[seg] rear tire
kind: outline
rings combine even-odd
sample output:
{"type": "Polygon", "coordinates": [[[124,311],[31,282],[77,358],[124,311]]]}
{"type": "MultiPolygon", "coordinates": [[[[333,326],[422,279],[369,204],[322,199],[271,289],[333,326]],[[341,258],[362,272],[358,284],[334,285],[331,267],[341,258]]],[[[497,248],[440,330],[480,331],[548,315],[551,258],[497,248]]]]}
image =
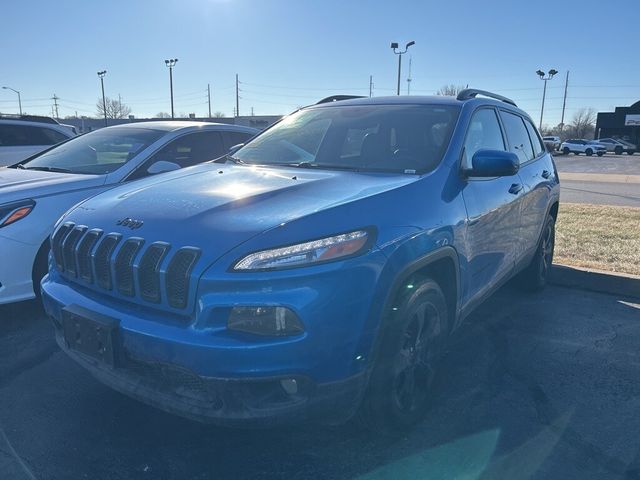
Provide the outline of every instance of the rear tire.
{"type": "Polygon", "coordinates": [[[604,152],[600,151],[598,153],[597,151],[597,156],[600,157],[602,157],[604,154],[604,152]]]}
{"type": "Polygon", "coordinates": [[[385,433],[401,432],[415,425],[426,413],[437,365],[444,352],[448,335],[448,309],[445,296],[440,287],[434,280],[428,278],[420,281],[414,281],[411,288],[407,287],[394,304],[394,310],[391,317],[385,322],[382,340],[363,402],[358,413],[358,419],[368,428],[374,431],[385,433]]]}
{"type": "Polygon", "coordinates": [[[616,155],[620,155],[624,152],[623,151],[622,147],[618,146],[619,147],[615,147],[614,152],[616,155]]]}
{"type": "Polygon", "coordinates": [[[628,150],[626,153],[629,155],[632,155],[636,152],[633,150],[628,150]]]}
{"type": "Polygon", "coordinates": [[[530,264],[519,275],[519,283],[524,290],[531,291],[541,291],[546,285],[553,260],[553,256],[555,241],[555,219],[550,215],[548,215],[543,228],[536,252],[530,264]]]}

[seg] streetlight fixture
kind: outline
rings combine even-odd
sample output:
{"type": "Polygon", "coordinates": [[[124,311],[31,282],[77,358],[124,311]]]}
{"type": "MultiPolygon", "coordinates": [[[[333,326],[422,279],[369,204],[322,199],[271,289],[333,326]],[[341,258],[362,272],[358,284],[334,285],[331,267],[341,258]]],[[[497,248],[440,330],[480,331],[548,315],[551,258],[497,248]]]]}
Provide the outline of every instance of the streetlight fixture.
{"type": "Polygon", "coordinates": [[[173,120],[174,116],[174,106],[173,93],[172,74],[172,70],[178,61],[177,57],[174,59],[169,59],[165,60],[165,65],[169,68],[170,80],[170,85],[171,107],[171,117],[173,120]]]}
{"type": "Polygon", "coordinates": [[[102,71],[98,71],[97,74],[99,76],[101,84],[102,95],[103,105],[104,122],[105,128],[107,125],[107,115],[106,100],[104,88],[104,81],[103,79],[107,72],[108,71],[104,70],[102,71]]]}
{"type": "Polygon", "coordinates": [[[4,86],[1,88],[4,89],[10,90],[14,92],[18,95],[19,108],[19,112],[21,116],[22,116],[21,99],[20,92],[10,87],[4,86]]]}
{"type": "Polygon", "coordinates": [[[546,91],[547,81],[552,79],[558,72],[556,69],[550,69],[547,75],[543,70],[537,70],[536,73],[540,79],[544,81],[543,95],[542,100],[541,112],[540,117],[539,128],[542,129],[543,114],[546,95],[546,91]]]}
{"type": "Polygon", "coordinates": [[[405,46],[404,51],[397,51],[399,47],[398,42],[392,42],[391,47],[394,53],[398,55],[398,67],[397,88],[397,95],[400,95],[401,68],[401,63],[402,55],[406,53],[409,47],[415,44],[415,41],[409,41],[405,46]]]}

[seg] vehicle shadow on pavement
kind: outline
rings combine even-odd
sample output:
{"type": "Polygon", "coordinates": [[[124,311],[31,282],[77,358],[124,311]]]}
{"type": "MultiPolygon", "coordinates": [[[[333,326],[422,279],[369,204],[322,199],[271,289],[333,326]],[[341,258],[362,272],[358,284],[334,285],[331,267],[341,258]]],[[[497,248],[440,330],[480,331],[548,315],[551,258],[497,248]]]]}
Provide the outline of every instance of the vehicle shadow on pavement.
{"type": "MultiPolygon", "coordinates": [[[[22,305],[0,329],[1,366],[0,389],[0,426],[15,453],[36,478],[231,478],[360,478],[581,478],[640,478],[639,420],[640,394],[638,344],[640,340],[640,307],[631,300],[551,286],[543,294],[525,295],[508,285],[481,306],[454,336],[435,386],[432,405],[423,422],[403,436],[375,436],[352,423],[338,427],[310,425],[268,430],[235,430],[199,424],[160,412],[106,388],[54,347],[50,326],[34,306],[22,305]]],[[[0,474],[21,470],[0,435],[0,474]]],[[[0,318],[6,319],[7,307],[0,307],[0,318]]]]}

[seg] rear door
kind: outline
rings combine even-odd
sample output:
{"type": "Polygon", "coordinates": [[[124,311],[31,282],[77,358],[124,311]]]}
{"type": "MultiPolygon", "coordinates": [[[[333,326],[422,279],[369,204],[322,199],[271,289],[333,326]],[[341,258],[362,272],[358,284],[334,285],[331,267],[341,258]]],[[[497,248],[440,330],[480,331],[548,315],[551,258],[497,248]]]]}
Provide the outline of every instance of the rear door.
{"type": "MultiPolygon", "coordinates": [[[[515,264],[516,245],[520,229],[520,201],[524,188],[518,175],[489,178],[480,178],[468,177],[462,192],[467,211],[467,254],[469,274],[464,296],[465,303],[480,299],[498,282],[513,271],[515,264]]],[[[482,107],[474,112],[466,134],[462,160],[463,171],[470,168],[473,154],[480,149],[505,150],[507,145],[502,131],[496,110],[492,107],[482,107]]]]}
{"type": "Polygon", "coordinates": [[[500,114],[504,125],[510,150],[518,155],[520,165],[519,174],[524,186],[524,190],[522,198],[520,238],[517,243],[516,260],[526,259],[535,251],[540,233],[547,213],[552,178],[555,170],[550,155],[545,149],[537,131],[528,119],[512,112],[501,110],[500,114]]]}

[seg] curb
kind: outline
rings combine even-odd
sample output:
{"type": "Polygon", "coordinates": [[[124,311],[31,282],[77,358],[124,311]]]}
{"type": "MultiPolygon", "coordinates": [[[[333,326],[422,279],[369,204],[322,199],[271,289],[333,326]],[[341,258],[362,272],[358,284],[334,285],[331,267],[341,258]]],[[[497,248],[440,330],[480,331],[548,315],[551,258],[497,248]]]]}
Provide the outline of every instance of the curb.
{"type": "Polygon", "coordinates": [[[549,280],[552,284],[597,292],[629,297],[640,298],[640,276],[596,270],[557,264],[553,264],[549,280]]]}

